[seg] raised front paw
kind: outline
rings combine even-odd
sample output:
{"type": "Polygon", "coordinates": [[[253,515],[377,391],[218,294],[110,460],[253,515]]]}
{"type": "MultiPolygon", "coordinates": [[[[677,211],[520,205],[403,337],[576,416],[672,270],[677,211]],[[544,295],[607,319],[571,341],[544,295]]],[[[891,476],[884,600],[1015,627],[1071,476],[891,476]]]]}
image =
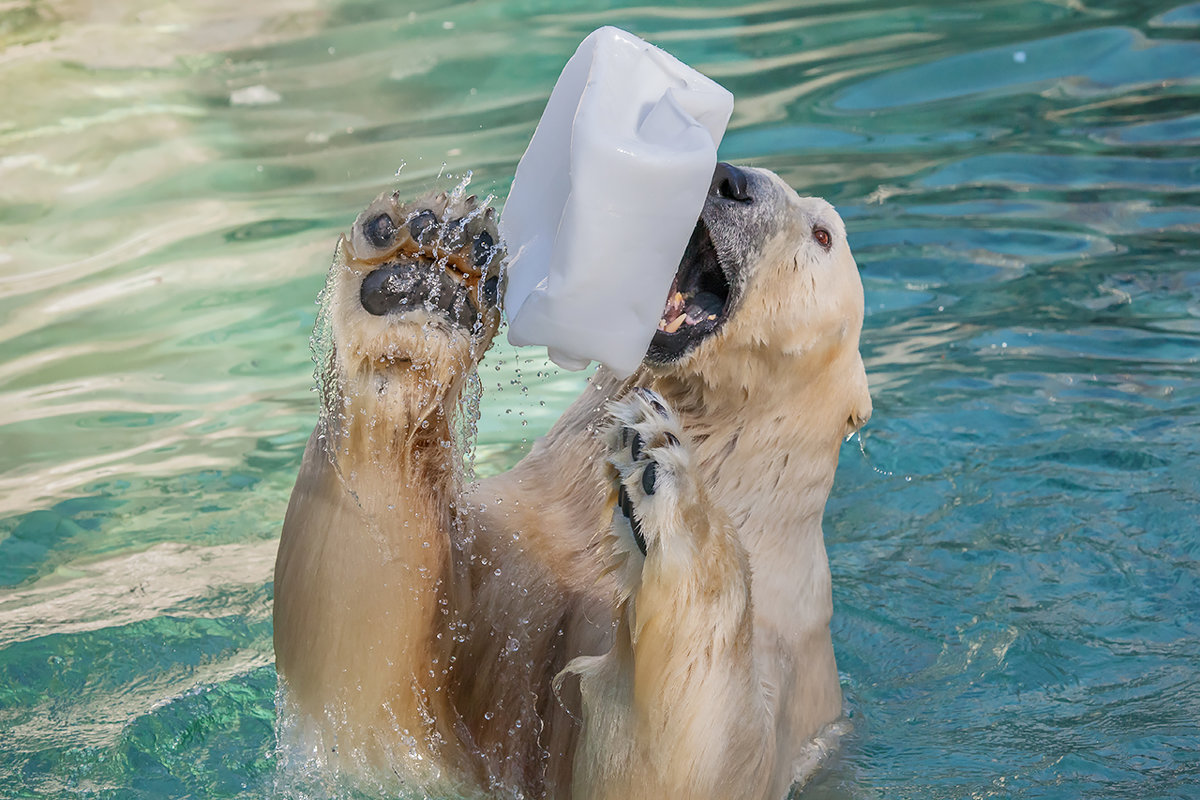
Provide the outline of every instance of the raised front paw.
{"type": "Polygon", "coordinates": [[[477,197],[443,193],[422,197],[410,203],[401,203],[397,193],[384,193],[357,217],[345,248],[347,261],[356,265],[364,276],[358,293],[362,308],[374,316],[396,315],[420,309],[469,330],[487,326],[498,319],[501,291],[500,252],[495,209],[479,203],[477,197]]]}
{"type": "Polygon", "coordinates": [[[697,482],[693,474],[693,458],[690,445],[677,417],[662,397],[650,389],[637,387],[611,407],[613,423],[608,435],[609,459],[616,471],[617,511],[614,515],[614,526],[627,525],[629,537],[644,556],[654,547],[670,546],[672,538],[687,535],[686,508],[696,508],[699,502],[697,482]]]}

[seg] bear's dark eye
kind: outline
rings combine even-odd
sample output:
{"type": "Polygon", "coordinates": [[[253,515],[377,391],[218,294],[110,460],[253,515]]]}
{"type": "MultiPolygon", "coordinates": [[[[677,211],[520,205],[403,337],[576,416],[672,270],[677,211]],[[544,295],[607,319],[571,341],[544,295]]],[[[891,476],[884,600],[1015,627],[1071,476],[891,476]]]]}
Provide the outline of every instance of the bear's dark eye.
{"type": "Polygon", "coordinates": [[[832,237],[828,230],[821,227],[815,227],[812,232],[814,240],[825,250],[829,250],[832,243],[832,237]]]}
{"type": "Polygon", "coordinates": [[[363,232],[366,239],[376,248],[384,248],[391,244],[396,231],[393,221],[386,213],[382,213],[365,222],[363,226],[363,232]]]}

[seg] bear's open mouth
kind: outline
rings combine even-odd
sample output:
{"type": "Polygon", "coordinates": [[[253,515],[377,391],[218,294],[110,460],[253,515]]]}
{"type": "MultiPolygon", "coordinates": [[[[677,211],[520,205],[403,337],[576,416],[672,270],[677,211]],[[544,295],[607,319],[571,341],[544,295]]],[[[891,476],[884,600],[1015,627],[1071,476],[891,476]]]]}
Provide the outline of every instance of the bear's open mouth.
{"type": "Polygon", "coordinates": [[[700,218],[686,248],[670,290],[659,324],[651,343],[649,354],[653,360],[673,360],[702,340],[716,332],[727,317],[731,292],[730,283],[723,269],[706,224],[700,218]]]}

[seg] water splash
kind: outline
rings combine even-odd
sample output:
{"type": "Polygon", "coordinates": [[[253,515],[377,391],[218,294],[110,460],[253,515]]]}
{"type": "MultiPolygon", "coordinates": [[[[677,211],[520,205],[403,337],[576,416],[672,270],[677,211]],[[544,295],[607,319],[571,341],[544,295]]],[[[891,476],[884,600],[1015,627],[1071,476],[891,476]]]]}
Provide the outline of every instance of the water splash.
{"type": "MultiPolygon", "coordinates": [[[[891,470],[885,470],[875,465],[866,450],[864,439],[861,429],[853,432],[846,437],[846,441],[853,439],[857,442],[859,450],[866,464],[877,474],[884,477],[895,477],[895,472],[891,470]]],[[[907,483],[912,481],[912,475],[906,475],[902,477],[907,483]]]]}

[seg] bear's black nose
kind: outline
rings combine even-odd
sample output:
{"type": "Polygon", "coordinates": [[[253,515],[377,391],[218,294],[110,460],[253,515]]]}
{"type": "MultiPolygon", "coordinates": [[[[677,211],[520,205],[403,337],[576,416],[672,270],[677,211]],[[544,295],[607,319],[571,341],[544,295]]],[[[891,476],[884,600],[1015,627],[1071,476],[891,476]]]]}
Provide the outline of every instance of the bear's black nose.
{"type": "Polygon", "coordinates": [[[726,162],[717,163],[708,194],[743,203],[750,203],[753,199],[749,193],[749,181],[746,172],[726,162]]]}

